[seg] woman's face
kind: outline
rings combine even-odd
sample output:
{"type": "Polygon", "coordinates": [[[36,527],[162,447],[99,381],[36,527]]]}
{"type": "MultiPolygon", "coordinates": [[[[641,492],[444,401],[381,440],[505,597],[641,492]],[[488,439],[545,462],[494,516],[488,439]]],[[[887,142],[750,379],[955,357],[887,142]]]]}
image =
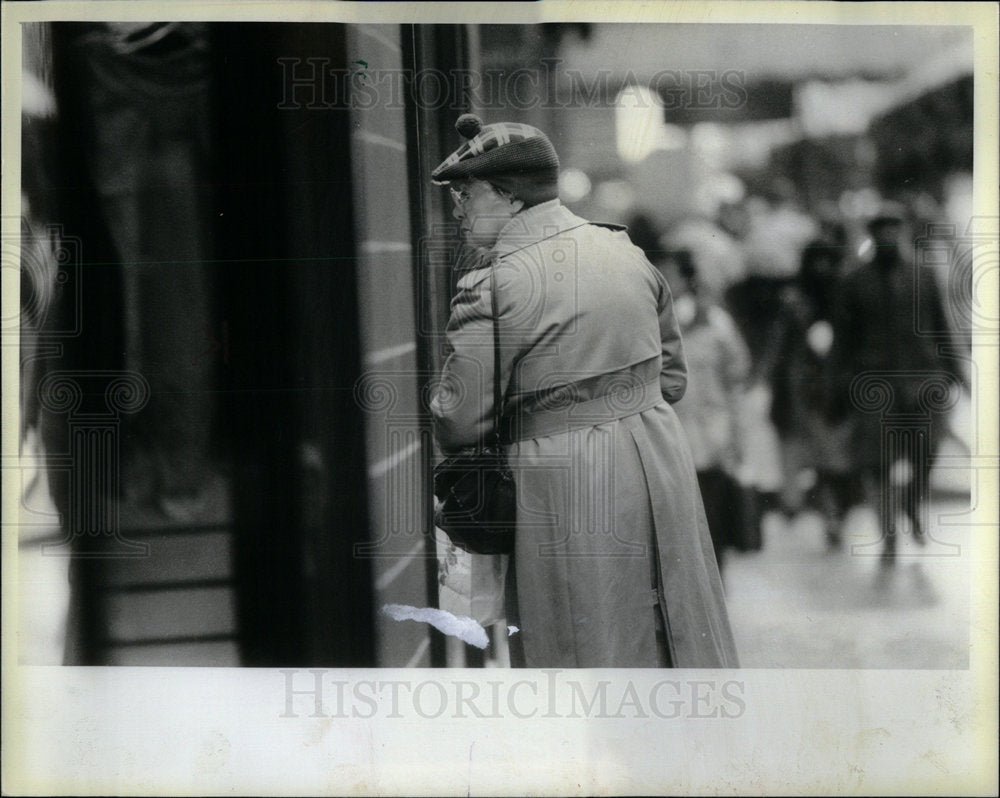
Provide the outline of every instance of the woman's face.
{"type": "Polygon", "coordinates": [[[500,232],[512,217],[523,208],[523,201],[501,193],[486,181],[475,179],[469,181],[455,182],[450,185],[451,193],[454,204],[453,216],[461,222],[461,233],[466,242],[475,247],[489,249],[495,244],[500,232]]]}

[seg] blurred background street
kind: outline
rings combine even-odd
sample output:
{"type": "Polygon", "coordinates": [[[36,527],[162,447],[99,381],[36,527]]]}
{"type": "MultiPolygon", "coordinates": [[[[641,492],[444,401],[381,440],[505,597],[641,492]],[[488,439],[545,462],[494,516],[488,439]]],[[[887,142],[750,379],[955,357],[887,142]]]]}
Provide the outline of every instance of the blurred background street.
{"type": "MultiPolygon", "coordinates": [[[[762,523],[763,550],[729,555],[725,577],[727,600],[743,668],[898,668],[903,661],[910,668],[962,669],[969,666],[971,573],[977,562],[969,519],[969,475],[966,468],[938,468],[934,473],[928,510],[932,540],[921,548],[905,537],[900,547],[898,568],[885,585],[879,579],[880,528],[873,509],[857,506],[846,517],[844,549],[832,552],[825,545],[822,520],[817,513],[806,513],[790,519],[776,513],[767,515],[762,523]]],[[[941,455],[962,455],[961,447],[953,440],[941,455]]]]}

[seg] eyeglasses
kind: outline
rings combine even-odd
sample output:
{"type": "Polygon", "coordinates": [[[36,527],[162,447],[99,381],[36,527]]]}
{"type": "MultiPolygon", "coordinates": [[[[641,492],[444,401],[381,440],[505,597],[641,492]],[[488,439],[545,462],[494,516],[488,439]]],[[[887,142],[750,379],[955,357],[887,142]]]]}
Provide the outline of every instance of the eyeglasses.
{"type": "Polygon", "coordinates": [[[450,193],[453,200],[459,207],[464,207],[472,197],[471,193],[466,188],[457,189],[453,186],[449,186],[450,193]]]}
{"type": "MultiPolygon", "coordinates": [[[[468,189],[464,188],[458,189],[449,184],[449,191],[454,202],[460,207],[464,207],[472,198],[472,194],[468,189]]],[[[486,183],[494,192],[502,197],[510,199],[514,196],[509,192],[500,188],[492,183],[486,183]]]]}

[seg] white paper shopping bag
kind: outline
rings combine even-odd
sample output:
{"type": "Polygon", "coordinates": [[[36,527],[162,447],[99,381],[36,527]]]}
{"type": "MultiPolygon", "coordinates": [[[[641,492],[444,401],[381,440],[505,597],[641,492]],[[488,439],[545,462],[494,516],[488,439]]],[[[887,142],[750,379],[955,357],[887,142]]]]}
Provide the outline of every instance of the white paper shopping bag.
{"type": "Polygon", "coordinates": [[[468,616],[485,627],[503,620],[505,616],[504,603],[504,583],[508,566],[508,555],[493,555],[471,554],[456,547],[442,530],[435,529],[439,567],[439,608],[458,616],[468,616]]]}

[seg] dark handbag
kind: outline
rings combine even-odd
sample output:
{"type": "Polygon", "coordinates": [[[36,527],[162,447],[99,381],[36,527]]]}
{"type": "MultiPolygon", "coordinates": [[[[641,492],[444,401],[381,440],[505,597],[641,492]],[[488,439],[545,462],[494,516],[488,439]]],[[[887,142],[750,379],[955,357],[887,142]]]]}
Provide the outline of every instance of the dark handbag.
{"type": "Polygon", "coordinates": [[[441,504],[436,519],[437,524],[460,549],[476,554],[505,554],[513,552],[516,520],[516,486],[500,441],[500,419],[503,399],[500,389],[500,361],[495,266],[491,267],[491,293],[494,364],[493,375],[494,423],[490,440],[473,451],[448,457],[434,468],[434,491],[441,504]]]}

